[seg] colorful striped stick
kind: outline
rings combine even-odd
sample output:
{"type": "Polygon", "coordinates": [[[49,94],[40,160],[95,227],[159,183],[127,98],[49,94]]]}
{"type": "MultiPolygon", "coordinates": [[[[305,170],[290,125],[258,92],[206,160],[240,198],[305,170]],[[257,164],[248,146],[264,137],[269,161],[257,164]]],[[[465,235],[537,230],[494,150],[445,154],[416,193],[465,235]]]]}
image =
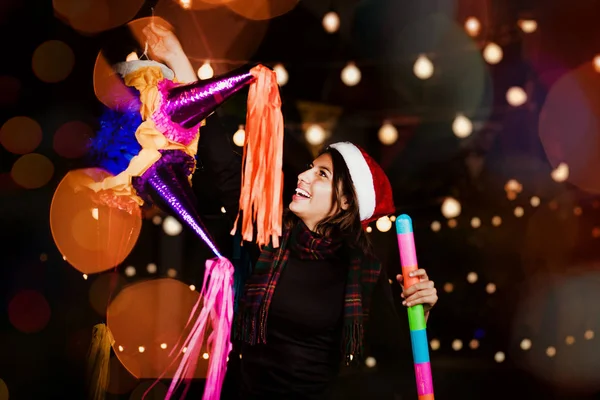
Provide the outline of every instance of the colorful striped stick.
{"type": "MultiPolygon", "coordinates": [[[[413,356],[418,397],[419,400],[433,400],[434,398],[432,377],[430,364],[429,351],[423,305],[419,304],[408,307],[408,314],[413,356]]],[[[418,269],[417,257],[415,248],[412,221],[408,215],[402,214],[396,218],[396,226],[398,243],[403,275],[404,289],[406,289],[412,285],[419,282],[419,277],[410,277],[409,273],[418,269]]]]}

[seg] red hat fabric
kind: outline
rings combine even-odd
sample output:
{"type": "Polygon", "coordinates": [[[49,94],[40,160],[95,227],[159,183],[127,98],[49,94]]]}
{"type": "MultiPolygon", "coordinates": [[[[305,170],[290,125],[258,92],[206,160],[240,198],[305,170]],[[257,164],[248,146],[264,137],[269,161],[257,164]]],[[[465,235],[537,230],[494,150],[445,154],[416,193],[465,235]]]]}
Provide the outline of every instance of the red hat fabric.
{"type": "Polygon", "coordinates": [[[390,182],[382,167],[360,147],[349,142],[338,142],[328,146],[339,152],[344,160],[349,171],[354,187],[358,202],[360,219],[363,222],[369,222],[395,212],[395,206],[393,200],[393,194],[390,182]]]}

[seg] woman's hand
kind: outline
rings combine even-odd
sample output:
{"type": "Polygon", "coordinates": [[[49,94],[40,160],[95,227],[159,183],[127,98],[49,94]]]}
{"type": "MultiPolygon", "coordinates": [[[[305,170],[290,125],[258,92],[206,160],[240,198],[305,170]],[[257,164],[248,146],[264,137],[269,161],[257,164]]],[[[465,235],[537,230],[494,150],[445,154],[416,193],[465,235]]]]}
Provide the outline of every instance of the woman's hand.
{"type": "MultiPolygon", "coordinates": [[[[427,314],[432,307],[436,304],[438,299],[437,292],[433,281],[429,279],[425,269],[418,269],[410,273],[410,277],[419,277],[419,281],[408,288],[403,290],[401,296],[404,300],[402,304],[407,307],[413,306],[419,304],[423,304],[425,314],[427,314]]],[[[400,274],[395,277],[403,288],[403,275],[400,274]]]]}
{"type": "Polygon", "coordinates": [[[151,58],[164,63],[174,72],[176,78],[179,83],[189,83],[197,81],[197,76],[190,62],[185,54],[179,41],[174,33],[168,29],[152,22],[143,29],[143,32],[146,37],[151,58]]]}
{"type": "Polygon", "coordinates": [[[150,55],[154,59],[161,62],[169,63],[184,55],[182,47],[176,35],[170,30],[151,21],[142,31],[146,38],[150,55]]]}

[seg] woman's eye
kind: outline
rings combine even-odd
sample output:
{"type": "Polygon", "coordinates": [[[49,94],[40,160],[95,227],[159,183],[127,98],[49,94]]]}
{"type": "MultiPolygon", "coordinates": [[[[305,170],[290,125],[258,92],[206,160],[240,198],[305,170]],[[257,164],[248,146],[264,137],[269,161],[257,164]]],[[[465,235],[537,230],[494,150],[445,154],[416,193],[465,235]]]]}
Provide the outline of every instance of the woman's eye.
{"type": "Polygon", "coordinates": [[[319,174],[319,175],[323,177],[327,177],[326,173],[324,171],[320,171],[319,174]]]}

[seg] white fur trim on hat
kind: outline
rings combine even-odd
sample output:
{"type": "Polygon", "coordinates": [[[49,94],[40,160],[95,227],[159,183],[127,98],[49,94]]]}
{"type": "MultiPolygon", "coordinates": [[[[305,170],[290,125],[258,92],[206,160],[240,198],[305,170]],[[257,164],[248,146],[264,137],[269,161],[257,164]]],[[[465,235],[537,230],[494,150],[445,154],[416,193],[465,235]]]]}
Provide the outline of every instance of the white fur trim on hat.
{"type": "Polygon", "coordinates": [[[123,78],[129,74],[143,67],[160,67],[164,78],[170,80],[174,80],[174,72],[164,64],[155,61],[149,60],[133,60],[131,61],[121,62],[117,64],[113,67],[116,72],[120,74],[123,78]]]}
{"type": "Polygon", "coordinates": [[[363,221],[371,217],[375,211],[376,203],[376,196],[372,173],[360,149],[349,142],[338,142],[329,146],[338,151],[343,158],[349,171],[354,187],[358,202],[360,219],[363,221]]]}

